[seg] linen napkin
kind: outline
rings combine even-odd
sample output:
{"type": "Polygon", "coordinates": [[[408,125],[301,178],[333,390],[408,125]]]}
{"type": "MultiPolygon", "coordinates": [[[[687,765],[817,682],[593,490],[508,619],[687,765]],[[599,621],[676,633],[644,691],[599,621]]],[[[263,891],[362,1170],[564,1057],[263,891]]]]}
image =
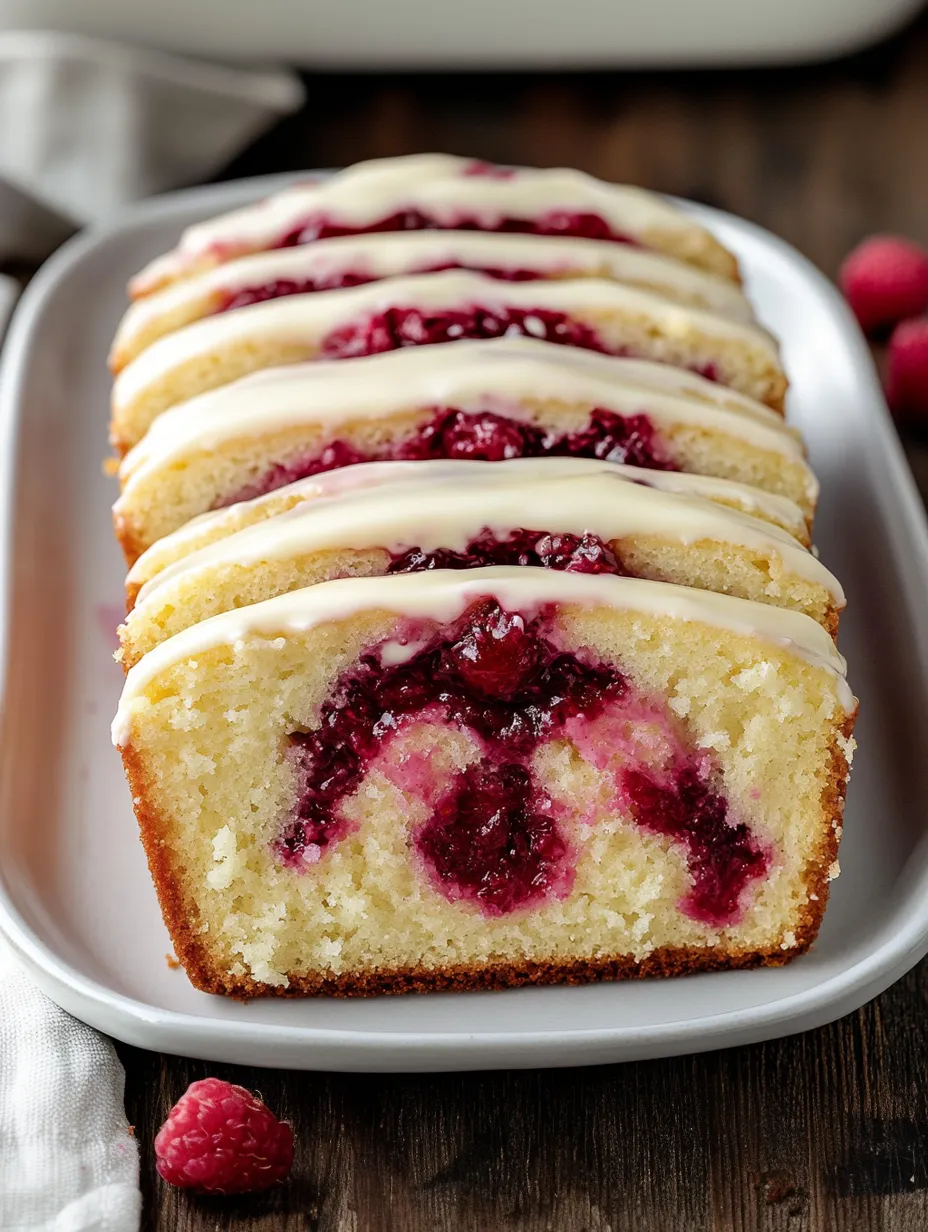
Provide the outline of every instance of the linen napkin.
{"type": "Polygon", "coordinates": [[[243,70],[120,45],[72,34],[13,31],[0,34],[0,258],[42,259],[77,227],[99,221],[122,204],[182,185],[210,179],[272,121],[298,108],[304,99],[301,83],[293,73],[243,70]]]}
{"type": "Polygon", "coordinates": [[[124,1074],[111,1043],[58,1008],[19,970],[11,949],[0,939],[0,1229],[11,1232],[137,1232],[142,1201],[138,1186],[138,1150],[129,1130],[123,1106],[124,1074]]]}
{"type": "MultiPolygon", "coordinates": [[[[82,225],[103,220],[122,203],[183,184],[210,178],[263,128],[300,105],[304,91],[294,74],[227,68],[71,35],[19,32],[0,35],[0,262],[35,263],[82,225]]],[[[141,1211],[137,1147],[129,1132],[123,1105],[124,1074],[111,1043],[52,1004],[18,968],[12,952],[0,938],[0,1229],[4,1232],[137,1232],[141,1211]]],[[[0,337],[19,284],[0,274],[0,337]]]]}

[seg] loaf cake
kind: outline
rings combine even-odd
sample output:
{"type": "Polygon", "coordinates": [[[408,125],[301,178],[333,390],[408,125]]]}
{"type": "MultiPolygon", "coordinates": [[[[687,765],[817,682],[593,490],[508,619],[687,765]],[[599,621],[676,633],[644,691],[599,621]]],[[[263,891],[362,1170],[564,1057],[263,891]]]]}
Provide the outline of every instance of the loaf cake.
{"type": "Polygon", "coordinates": [[[825,629],[804,614],[664,583],[522,566],[328,581],[201,622],[154,648],[130,671],[114,725],[151,868],[175,950],[198,989],[238,996],[372,993],[584,980],[782,963],[805,950],[814,939],[834,874],[855,705],[844,678],[844,665],[825,629]]]}
{"type": "Polygon", "coordinates": [[[498,339],[396,351],[346,362],[306,364],[266,370],[175,407],[160,417],[119,468],[122,494],[115,507],[116,531],[130,563],[157,539],[210,509],[244,500],[318,472],[361,461],[447,457],[496,461],[517,456],[572,453],[659,469],[675,469],[734,480],[791,498],[811,518],[818,490],[798,435],[768,408],[719,385],[667,365],[617,359],[528,339],[498,339]]]}
{"type": "Polygon", "coordinates": [[[618,241],[659,251],[732,280],[739,278],[736,259],[707,229],[664,199],[636,188],[605,183],[572,169],[507,169],[474,160],[444,155],[417,155],[363,162],[334,175],[292,185],[274,196],[186,229],[176,250],[156,259],[131,282],[130,293],[136,298],[198,271],[250,253],[300,245],[335,236],[428,229],[499,231],[618,241]]]}
{"type": "Polygon", "coordinates": [[[273,250],[226,262],[134,302],[118,328],[110,358],[111,370],[118,372],[155,340],[198,319],[255,303],[297,294],[345,288],[397,275],[465,269],[510,281],[576,277],[598,277],[627,284],[742,321],[752,321],[754,312],[740,287],[729,280],[641,248],[602,241],[487,232],[419,231],[330,238],[299,247],[273,250]]]}
{"type": "Polygon", "coordinates": [[[497,565],[516,565],[644,578],[730,594],[805,612],[835,636],[844,597],[840,585],[819,560],[788,534],[754,518],[694,496],[685,496],[636,482],[609,470],[550,473],[548,460],[463,464],[451,482],[445,464],[420,463],[398,478],[308,502],[242,530],[169,566],[143,587],[120,634],[122,663],[130,667],[158,643],[211,616],[326,580],[497,565]]]}
{"type": "Polygon", "coordinates": [[[294,185],[264,201],[195,226],[131,282],[132,304],[114,339],[111,441],[121,462],[113,525],[129,566],[119,655],[128,673],[113,730],[174,952],[197,989],[236,997],[374,994],[574,982],[787,963],[815,941],[837,860],[856,706],[835,641],[844,593],[810,545],[818,488],[800,436],[784,419],[787,382],[776,341],[757,323],[732,253],[684,210],[656,196],[570,171],[511,170],[447,155],[378,160],[294,185]]]}
{"type": "Polygon", "coordinates": [[[432,478],[443,477],[450,485],[474,471],[500,467],[505,471],[519,473],[523,468],[536,477],[607,473],[666,492],[697,498],[738,511],[787,532],[807,549],[810,545],[808,524],[799,507],[789,499],[732,481],[674,471],[653,470],[590,458],[553,456],[546,458],[523,458],[495,463],[448,460],[379,462],[348,466],[301,479],[257,497],[199,515],[174,532],[156,541],[132,565],[126,579],[127,611],[133,608],[140,590],[166,568],[238,532],[323,497],[340,495],[355,488],[365,489],[408,479],[420,471],[432,478]]]}
{"type": "Polygon", "coordinates": [[[581,348],[602,354],[643,358],[692,370],[782,412],[787,383],[774,340],[760,326],[688,306],[650,292],[600,278],[507,282],[469,271],[451,270],[432,274],[401,276],[346,289],[291,295],[255,303],[193,322],[153,342],[119,373],[113,389],[112,443],[119,454],[138,442],[158,415],[173,405],[259,369],[311,360],[343,360],[410,347],[456,344],[460,339],[529,336],[568,348],[581,348]]]}

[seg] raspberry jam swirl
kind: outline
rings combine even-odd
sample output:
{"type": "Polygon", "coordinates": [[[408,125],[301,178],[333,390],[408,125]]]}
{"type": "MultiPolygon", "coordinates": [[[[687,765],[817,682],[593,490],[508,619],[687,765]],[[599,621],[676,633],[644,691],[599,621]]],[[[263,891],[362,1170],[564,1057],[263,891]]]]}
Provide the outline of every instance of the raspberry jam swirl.
{"type": "Polygon", "coordinates": [[[562,312],[546,309],[498,308],[490,309],[477,306],[426,312],[417,308],[396,306],[349,323],[329,334],[322,345],[322,357],[329,359],[355,358],[399,349],[404,347],[445,343],[466,339],[488,340],[496,338],[526,336],[553,343],[614,355],[625,354],[609,348],[593,329],[562,312]]]}
{"type": "MultiPolygon", "coordinates": [[[[282,278],[242,287],[221,297],[213,311],[218,313],[288,296],[349,288],[382,280],[382,275],[373,271],[358,267],[338,270],[326,275],[321,275],[311,278],[282,278]]],[[[416,274],[463,270],[480,273],[500,281],[515,282],[538,281],[547,277],[543,271],[516,266],[508,267],[450,261],[424,265],[408,271],[416,274]]]]}
{"type": "MultiPolygon", "coordinates": [[[[418,207],[397,210],[374,221],[355,225],[323,213],[311,214],[280,237],[274,247],[293,247],[324,238],[386,232],[432,230],[480,231],[580,238],[609,241],[637,246],[638,241],[628,234],[614,230],[602,216],[590,211],[548,210],[532,218],[507,216],[490,221],[462,213],[451,216],[440,216],[418,207]]],[[[513,178],[514,172],[476,161],[464,174],[503,180],[513,178]]]]}
{"type": "Polygon", "coordinates": [[[615,793],[611,805],[648,833],[665,836],[682,851],[692,884],[678,906],[688,916],[719,928],[738,920],[746,887],[766,874],[770,857],[745,824],[732,820],[727,801],[710,781],[705,755],[688,751],[676,724],[656,701],[643,698],[619,668],[556,646],[549,612],[527,618],[489,598],[476,602],[456,622],[435,632],[423,645],[411,641],[408,654],[386,656],[370,650],[336,679],[313,731],[291,733],[286,754],[297,784],[292,812],[274,846],[281,862],[295,870],[316,863],[353,828],[342,809],[375,764],[399,786],[428,804],[428,818],[413,830],[412,844],[428,882],[450,901],[466,900],[492,918],[569,894],[574,881],[576,856],[564,824],[565,808],[550,796],[534,770],[535,753],[550,740],[567,738],[595,764],[624,741],[624,755],[608,766],[615,793]],[[417,724],[465,733],[479,756],[441,782],[420,762],[390,755],[417,724]],[[648,761],[635,756],[634,724],[646,724],[648,761]],[[662,732],[663,756],[655,757],[654,730],[662,732]]]}
{"type": "Polygon", "coordinates": [[[363,453],[348,442],[336,440],[319,451],[276,464],[252,483],[224,498],[216,507],[224,507],[240,501],[252,499],[312,475],[355,464],[374,461],[454,459],[476,461],[499,461],[525,457],[576,456],[629,464],[654,470],[675,470],[663,452],[654,424],[646,414],[622,416],[604,409],[594,408],[585,427],[571,433],[546,433],[535,425],[488,412],[466,412],[452,408],[436,408],[427,422],[393,448],[363,453]]]}

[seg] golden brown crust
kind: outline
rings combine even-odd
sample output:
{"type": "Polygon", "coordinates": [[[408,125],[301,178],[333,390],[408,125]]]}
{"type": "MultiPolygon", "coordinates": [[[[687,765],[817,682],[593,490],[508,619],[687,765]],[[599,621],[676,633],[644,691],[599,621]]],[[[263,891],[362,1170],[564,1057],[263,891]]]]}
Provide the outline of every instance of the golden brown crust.
{"type": "Polygon", "coordinates": [[[388,971],[351,972],[336,976],[292,975],[286,988],[261,983],[248,976],[231,976],[216,965],[202,940],[193,906],[184,897],[180,872],[168,840],[168,826],[153,806],[142,762],[130,744],[122,750],[141,836],[166,925],[176,953],[192,984],[201,991],[243,999],[272,996],[293,998],[311,996],[355,997],[413,992],[493,990],[535,984],[581,984],[597,981],[676,976],[707,971],[783,965],[807,951],[816,938],[828,899],[830,871],[838,855],[849,766],[840,741],[850,739],[857,712],[849,714],[832,741],[830,771],[822,799],[823,825],[820,846],[808,863],[803,879],[807,898],[792,933],[796,943],[785,949],[778,946],[763,950],[675,948],[656,951],[639,961],[630,956],[560,962],[530,962],[437,969],[416,968],[388,971]]]}
{"type": "Polygon", "coordinates": [[[169,932],[175,954],[196,987],[201,987],[192,973],[210,969],[208,954],[200,939],[193,905],[185,901],[178,862],[169,842],[168,828],[163,818],[151,803],[150,785],[140,757],[130,745],[121,750],[142,842],[166,927],[169,932]]]}
{"type": "Polygon", "coordinates": [[[172,273],[166,270],[159,276],[143,283],[139,281],[139,276],[132,277],[128,285],[127,290],[131,301],[143,299],[176,283],[205,272],[218,265],[224,260],[232,260],[260,250],[243,246],[233,249],[230,245],[221,259],[218,253],[211,252],[200,254],[194,258],[188,258],[183,265],[172,273]]]}
{"type": "Polygon", "coordinates": [[[123,553],[127,568],[130,570],[149,545],[145,544],[141,539],[131,520],[119,514],[114,513],[113,522],[115,536],[123,553]]]}
{"type": "Polygon", "coordinates": [[[788,381],[784,373],[780,372],[774,374],[771,380],[771,390],[769,395],[761,400],[780,415],[785,417],[785,400],[788,388],[788,381]]]}
{"type": "Polygon", "coordinates": [[[243,1000],[272,996],[287,998],[326,996],[343,998],[443,991],[489,991],[533,985],[579,985],[592,982],[675,976],[707,971],[784,965],[809,947],[813,938],[786,951],[778,948],[767,951],[739,952],[677,948],[656,951],[640,961],[628,956],[567,962],[528,962],[429,970],[425,968],[354,973],[335,976],[291,976],[288,988],[258,983],[249,977],[231,978],[204,965],[187,966],[187,975],[198,990],[243,1000]]]}

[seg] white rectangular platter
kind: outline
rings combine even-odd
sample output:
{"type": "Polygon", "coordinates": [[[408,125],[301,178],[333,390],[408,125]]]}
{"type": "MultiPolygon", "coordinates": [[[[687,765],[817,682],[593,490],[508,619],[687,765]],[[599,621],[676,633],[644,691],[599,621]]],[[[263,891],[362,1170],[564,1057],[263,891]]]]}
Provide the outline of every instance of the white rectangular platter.
{"type": "Polygon", "coordinates": [[[790,416],[805,432],[824,491],[816,533],[822,555],[849,591],[841,641],[861,703],[860,748],[851,788],[838,879],[819,940],[810,953],[786,968],[583,987],[351,1000],[255,1001],[245,1005],[200,994],[166,960],[170,947],[147,871],[118,757],[107,731],[123,675],[110,656],[122,599],[123,566],[111,534],[109,508],[116,485],[103,476],[109,382],[104,361],[131,272],[173,243],[181,226],[264,194],[283,182],[275,178],[189,191],[137,206],[108,228],[73,240],[39,273],[20,304],[5,351],[0,392],[0,505],[5,656],[0,735],[0,926],[43,989],[70,1012],[122,1040],[161,1051],[257,1065],[359,1071],[416,1071],[576,1065],[670,1055],[756,1041],[817,1026],[856,1008],[898,978],[928,950],[928,840],[925,822],[928,733],[928,539],[922,507],[890,422],[865,344],[835,289],[793,250],[752,225],[709,209],[691,208],[738,253],[762,319],[781,336],[791,379],[790,416]]]}

